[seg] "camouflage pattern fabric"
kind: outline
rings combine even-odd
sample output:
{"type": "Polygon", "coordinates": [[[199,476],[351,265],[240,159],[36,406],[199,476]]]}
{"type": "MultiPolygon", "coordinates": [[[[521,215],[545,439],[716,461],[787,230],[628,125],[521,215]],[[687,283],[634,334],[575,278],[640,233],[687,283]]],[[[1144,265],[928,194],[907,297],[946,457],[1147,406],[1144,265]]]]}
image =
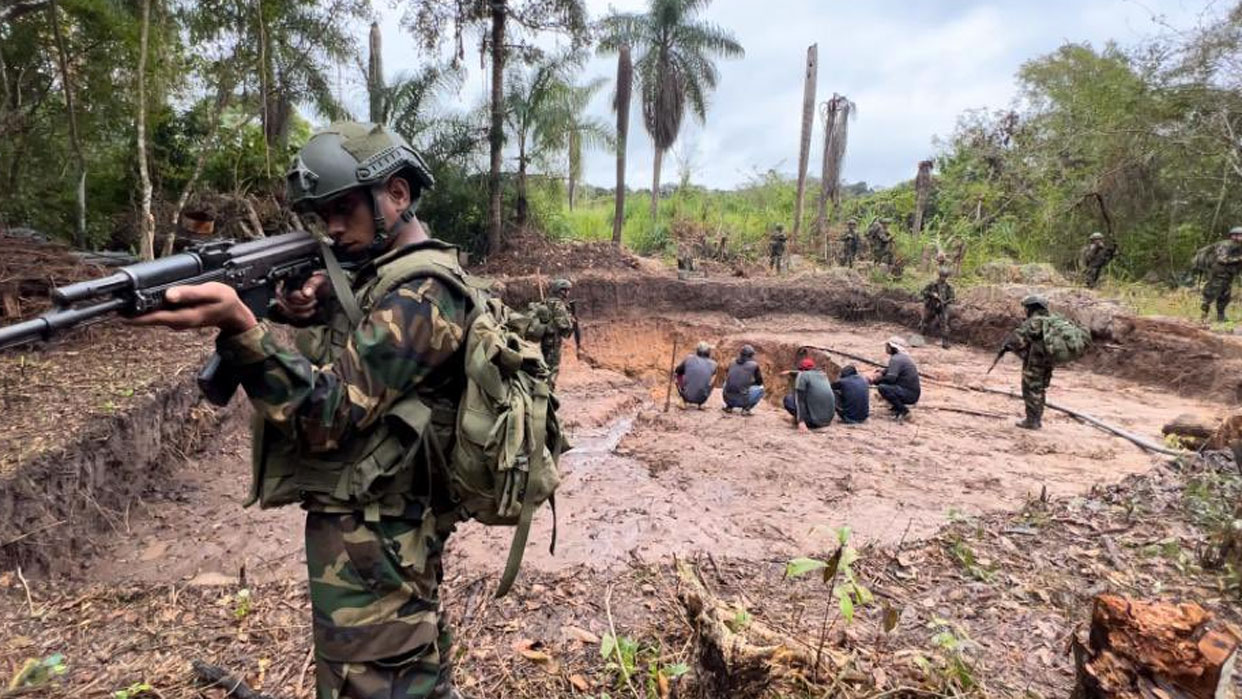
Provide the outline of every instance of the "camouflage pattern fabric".
{"type": "Polygon", "coordinates": [[[850,226],[842,237],[841,265],[847,267],[852,267],[860,251],[861,241],[856,228],[850,226]]]}
{"type": "Polygon", "coordinates": [[[559,374],[563,342],[573,334],[573,316],[566,302],[561,297],[553,296],[545,300],[544,304],[549,313],[548,328],[541,340],[541,347],[544,357],[549,369],[548,383],[550,388],[555,388],[555,384],[559,374]]]}
{"type": "Polygon", "coordinates": [[[1022,392],[1028,422],[1036,424],[1041,423],[1046,395],[1046,390],[1050,384],[1054,364],[1045,347],[1043,337],[1045,321],[1049,316],[1047,311],[1041,311],[1027,318],[1013,333],[1006,346],[1023,357],[1022,376],[1022,392]]]}
{"type": "Polygon", "coordinates": [[[1224,320],[1225,311],[1232,298],[1232,288],[1234,281],[1242,267],[1242,245],[1235,244],[1231,241],[1223,241],[1217,244],[1211,256],[1211,261],[1202,292],[1201,310],[1205,316],[1214,302],[1219,319],[1224,320]]]}
{"type": "Polygon", "coordinates": [[[773,234],[769,244],[769,269],[773,269],[779,273],[783,270],[787,237],[784,232],[778,232],[773,234]]]}
{"type": "Polygon", "coordinates": [[[1095,288],[1103,269],[1115,255],[1115,247],[1100,241],[1094,241],[1080,250],[1080,265],[1083,270],[1085,287],[1095,288]]]}
{"type": "Polygon", "coordinates": [[[270,425],[313,452],[335,449],[353,434],[366,430],[400,397],[412,391],[421,393],[435,390],[423,384],[431,374],[457,352],[463,341],[467,309],[466,300],[458,297],[439,280],[417,278],[384,297],[350,335],[341,354],[330,364],[317,365],[304,355],[282,348],[262,323],[244,333],[222,339],[216,344],[223,360],[238,369],[244,387],[258,414],[270,425]]]}
{"type": "Polygon", "coordinates": [[[893,264],[894,260],[892,247],[893,241],[892,235],[884,225],[877,222],[868,229],[867,235],[871,248],[872,259],[879,264],[893,264]]]}
{"type": "Polygon", "coordinates": [[[367,523],[359,513],[307,513],[306,544],[316,658],[317,699],[418,699],[451,695],[451,637],[440,606],[439,587],[443,577],[441,557],[448,534],[437,530],[435,518],[428,513],[420,519],[386,519],[367,523]]]}
{"type": "Polygon", "coordinates": [[[921,293],[924,305],[920,326],[920,332],[927,333],[932,326],[936,326],[943,345],[947,345],[949,340],[950,324],[950,307],[955,299],[955,292],[951,285],[945,280],[938,279],[925,286],[921,293]]]}

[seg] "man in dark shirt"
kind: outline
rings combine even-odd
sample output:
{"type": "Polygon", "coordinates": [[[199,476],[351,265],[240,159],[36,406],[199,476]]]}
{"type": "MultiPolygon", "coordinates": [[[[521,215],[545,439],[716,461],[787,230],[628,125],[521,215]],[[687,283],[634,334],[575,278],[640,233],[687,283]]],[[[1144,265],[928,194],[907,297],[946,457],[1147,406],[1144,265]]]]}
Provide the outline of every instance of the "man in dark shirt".
{"type": "Polygon", "coordinates": [[[870,387],[866,378],[859,374],[853,365],[847,365],[841,369],[839,380],[831,384],[837,398],[836,403],[837,412],[844,424],[856,424],[864,422],[869,416],[869,407],[870,387]]]}
{"type": "Polygon", "coordinates": [[[702,410],[712,391],[712,385],[717,366],[717,362],[710,358],[711,348],[707,342],[699,342],[693,355],[687,357],[674,369],[674,378],[677,384],[679,394],[685,405],[693,405],[702,410]]]}
{"type": "Polygon", "coordinates": [[[903,341],[899,338],[893,337],[886,342],[886,351],[890,357],[887,368],[873,375],[872,382],[876,385],[881,396],[888,402],[895,419],[902,422],[909,414],[909,406],[917,403],[921,392],[918,371],[913,359],[906,353],[903,341]]]}
{"type": "Polygon", "coordinates": [[[799,363],[792,393],[784,397],[783,406],[794,418],[794,422],[799,431],[824,427],[830,424],[835,414],[836,402],[830,381],[822,371],[816,370],[814,360],[810,357],[803,357],[799,363]]]}
{"type": "Polygon", "coordinates": [[[764,394],[763,380],[758,363],[754,360],[755,350],[750,344],[742,346],[738,357],[729,367],[723,392],[724,406],[723,410],[730,414],[734,408],[742,408],[742,415],[749,415],[762,398],[764,394]]]}

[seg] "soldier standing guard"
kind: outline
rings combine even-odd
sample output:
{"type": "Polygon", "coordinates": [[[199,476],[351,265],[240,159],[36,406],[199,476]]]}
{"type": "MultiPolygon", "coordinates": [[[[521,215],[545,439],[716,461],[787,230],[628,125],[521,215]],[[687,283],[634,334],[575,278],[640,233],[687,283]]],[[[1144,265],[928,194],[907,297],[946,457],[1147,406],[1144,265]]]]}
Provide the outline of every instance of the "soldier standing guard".
{"type": "Polygon", "coordinates": [[[1088,244],[1081,249],[1079,259],[1080,267],[1083,271],[1084,284],[1088,288],[1095,288],[1098,284],[1099,278],[1104,268],[1116,254],[1116,243],[1106,243],[1104,235],[1098,232],[1093,232],[1089,238],[1088,244]]]}
{"type": "Polygon", "coordinates": [[[847,267],[852,267],[859,253],[861,243],[859,234],[857,230],[857,219],[851,218],[847,220],[847,227],[842,239],[842,244],[841,265],[847,267]]]}
{"type": "Polygon", "coordinates": [[[783,271],[784,267],[787,236],[781,224],[777,224],[771,236],[769,247],[769,270],[774,271],[779,274],[783,271]]]}
{"type": "Polygon", "coordinates": [[[1230,230],[1228,240],[1218,242],[1208,256],[1206,273],[1207,277],[1202,291],[1201,322],[1206,323],[1211,305],[1215,303],[1217,311],[1217,322],[1226,322],[1226,309],[1232,299],[1232,286],[1242,267],[1242,227],[1235,227],[1230,230]]]}

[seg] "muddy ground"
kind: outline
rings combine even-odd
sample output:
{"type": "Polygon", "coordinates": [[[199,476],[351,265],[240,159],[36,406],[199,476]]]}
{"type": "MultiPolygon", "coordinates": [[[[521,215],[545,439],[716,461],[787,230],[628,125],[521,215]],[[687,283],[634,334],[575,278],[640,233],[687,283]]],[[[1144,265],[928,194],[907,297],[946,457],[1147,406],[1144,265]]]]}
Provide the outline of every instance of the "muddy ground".
{"type": "MultiPolygon", "coordinates": [[[[751,616],[777,626],[798,643],[817,644],[827,593],[815,580],[783,580],[784,562],[800,555],[827,555],[834,546],[828,527],[848,525],[861,556],[856,568],[878,598],[850,625],[835,616],[827,626],[835,680],[802,678],[805,695],[964,691],[982,696],[1064,696],[1073,677],[1063,643],[1099,591],[1197,600],[1234,622],[1240,621],[1228,579],[1201,564],[1207,501],[1236,493],[1230,464],[1206,463],[1174,467],[1117,438],[1053,413],[1039,434],[1014,430],[1019,401],[929,385],[910,423],[895,424],[878,405],[869,423],[798,435],[775,402],[781,393],[779,375],[803,343],[879,358],[883,338],[910,330],[895,324],[834,319],[814,308],[779,315],[711,310],[677,313],[651,303],[640,317],[607,311],[599,300],[586,328],[582,361],[568,354],[559,393],[576,448],[562,462],[567,476],[558,496],[558,548],[549,556],[550,521],[545,511],[537,522],[516,593],[502,601],[490,600],[510,532],[467,523],[448,545],[445,602],[461,631],[460,683],[480,697],[631,695],[599,653],[599,639],[611,630],[638,643],[639,672],[674,676],[679,663],[693,664],[691,636],[675,596],[674,558],[695,560],[709,588],[751,616]],[[728,357],[745,341],[758,348],[773,398],[750,418],[708,411],[663,410],[668,363],[703,338],[728,357]],[[889,605],[901,615],[891,635],[879,631],[878,620],[889,605]]],[[[29,659],[63,653],[69,673],[38,691],[46,696],[105,696],[138,682],[150,682],[164,696],[199,696],[187,667],[196,658],[226,666],[277,697],[310,696],[308,605],[303,584],[300,511],[240,509],[248,477],[248,438],[239,419],[225,419],[189,460],[166,459],[158,476],[143,481],[124,518],[111,517],[55,574],[0,574],[0,667],[14,673],[29,659]],[[238,590],[245,585],[253,599],[243,614],[238,590]]],[[[1184,412],[1220,417],[1230,409],[1226,401],[1189,398],[1181,387],[1094,373],[1090,361],[1057,372],[1049,397],[1155,440],[1164,421],[1184,412]]],[[[943,381],[1010,388],[1018,385],[1017,361],[1010,358],[984,379],[991,353],[968,344],[912,350],[923,371],[943,381]]],[[[671,684],[686,694],[695,682],[688,676],[671,684]]]]}

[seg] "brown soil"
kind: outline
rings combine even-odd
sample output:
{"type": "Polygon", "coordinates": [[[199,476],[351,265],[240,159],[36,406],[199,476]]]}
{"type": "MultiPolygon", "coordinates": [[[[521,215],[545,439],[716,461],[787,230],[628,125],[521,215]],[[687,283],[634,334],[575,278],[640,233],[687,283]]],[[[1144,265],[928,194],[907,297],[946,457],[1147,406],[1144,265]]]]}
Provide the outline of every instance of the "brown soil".
{"type": "MultiPolygon", "coordinates": [[[[815,643],[823,619],[826,592],[816,578],[783,580],[784,562],[794,555],[826,555],[833,547],[825,526],[849,524],[862,557],[854,567],[878,598],[852,625],[830,615],[826,642],[854,658],[833,683],[783,695],[873,695],[907,686],[951,694],[965,666],[977,696],[1065,695],[1073,676],[1063,642],[1098,591],[1196,600],[1236,624],[1239,612],[1219,592],[1226,579],[1199,564],[1194,552],[1205,546],[1201,512],[1187,504],[1187,481],[1202,498],[1220,491],[1221,468],[1208,462],[1170,469],[1124,441],[1051,413],[1046,431],[1030,434],[1012,428],[1021,404],[1010,399],[928,386],[910,424],[894,424],[879,409],[867,424],[798,435],[772,401],[747,418],[712,410],[662,413],[669,360],[701,338],[714,342],[726,360],[743,341],[757,346],[775,399],[782,393],[778,376],[804,342],[875,357],[885,336],[905,332],[911,299],[810,277],[765,284],[581,275],[576,280],[585,329],[583,362],[567,350],[559,393],[576,448],[563,461],[557,556],[547,555],[551,517],[541,512],[515,593],[500,602],[490,598],[512,532],[467,524],[449,543],[444,600],[460,631],[459,683],[480,697],[629,694],[599,656],[598,639],[611,628],[643,644],[642,664],[690,662],[692,638],[675,599],[671,557],[696,557],[710,590],[803,643],[815,643]],[[877,630],[884,605],[897,607],[901,621],[887,637],[877,630]],[[953,651],[932,639],[944,626],[962,640],[953,651]],[[1001,417],[971,416],[938,409],[962,406],[1001,417]]],[[[197,697],[187,665],[193,657],[222,665],[278,696],[309,697],[309,629],[298,509],[259,512],[236,507],[249,477],[247,438],[237,410],[177,423],[195,404],[186,371],[144,403],[89,423],[115,430],[107,442],[81,441],[57,460],[28,460],[0,494],[0,521],[31,535],[0,552],[26,571],[0,575],[0,666],[14,671],[27,660],[64,652],[70,671],[46,696],[106,696],[137,681],[151,681],[164,697],[197,697]],[[89,495],[110,494],[98,512],[85,496],[64,497],[61,484],[96,483],[89,495]],[[236,593],[243,584],[253,592],[253,607],[239,615],[236,593]],[[38,518],[11,512],[44,512],[61,499],[75,506],[38,518]],[[54,541],[54,533],[72,534],[76,549],[54,541]]],[[[1117,369],[1134,380],[1090,372],[1104,361],[1094,358],[1056,373],[1050,397],[1157,440],[1162,423],[1183,412],[1222,414],[1226,404],[1183,396],[1186,386],[1158,387],[1150,369],[1117,369]]],[[[923,370],[943,380],[1012,388],[1018,381],[1013,359],[982,380],[991,353],[969,345],[912,351],[923,370]]],[[[1012,319],[998,311],[966,310],[961,334],[973,344],[1012,319]]],[[[1191,332],[1161,340],[1162,327],[1131,323],[1166,348],[1212,342],[1191,332]]],[[[1232,360],[1232,347],[1221,344],[1213,367],[1232,360]]],[[[516,280],[509,293],[531,293],[533,280],[516,280]]]]}
{"type": "Polygon", "coordinates": [[[538,232],[528,231],[511,233],[505,242],[505,249],[499,254],[487,259],[474,270],[481,275],[502,276],[529,275],[535,274],[548,275],[587,269],[599,272],[636,270],[639,266],[638,259],[634,255],[607,242],[587,243],[555,242],[538,232]]]}

